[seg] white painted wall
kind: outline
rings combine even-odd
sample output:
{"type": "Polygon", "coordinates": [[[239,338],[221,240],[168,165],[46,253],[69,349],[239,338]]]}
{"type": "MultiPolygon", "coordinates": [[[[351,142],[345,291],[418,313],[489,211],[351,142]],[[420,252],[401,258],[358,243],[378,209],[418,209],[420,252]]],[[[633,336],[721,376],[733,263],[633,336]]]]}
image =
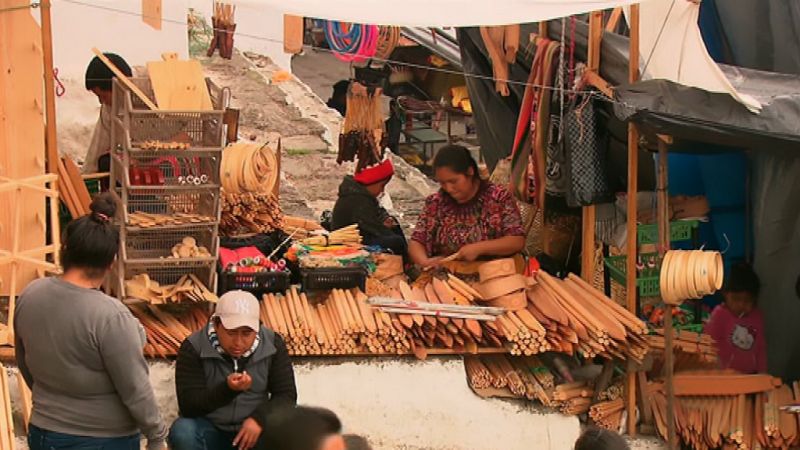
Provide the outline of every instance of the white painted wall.
{"type": "Polygon", "coordinates": [[[103,51],[117,53],[124,57],[130,65],[144,65],[147,61],[160,60],[160,55],[165,52],[177,52],[182,59],[188,57],[187,9],[189,0],[162,0],[162,30],[156,30],[143,22],[141,15],[142,0],[54,0],[51,15],[53,24],[54,65],[59,71],[60,77],[82,81],[88,63],[94,55],[91,50],[94,46],[103,51]]]}

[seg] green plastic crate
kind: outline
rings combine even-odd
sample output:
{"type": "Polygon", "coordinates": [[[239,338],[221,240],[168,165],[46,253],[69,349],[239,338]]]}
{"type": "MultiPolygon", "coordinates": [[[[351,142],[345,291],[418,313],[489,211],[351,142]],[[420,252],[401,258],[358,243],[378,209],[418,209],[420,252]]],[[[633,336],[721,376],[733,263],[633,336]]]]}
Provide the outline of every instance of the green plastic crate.
{"type": "MultiPolygon", "coordinates": [[[[649,269],[645,269],[637,278],[637,285],[640,297],[656,297],[660,295],[660,285],[659,281],[660,263],[655,268],[649,269]]],[[[608,257],[604,259],[605,266],[607,267],[611,278],[624,286],[626,283],[626,255],[608,257]]],[[[656,253],[650,253],[640,255],[644,258],[648,259],[652,257],[657,257],[656,253]]]]}
{"type": "MultiPolygon", "coordinates": [[[[693,230],[699,227],[699,223],[697,220],[679,220],[670,223],[670,242],[675,242],[691,240],[693,230]]],[[[637,236],[639,245],[658,244],[658,228],[657,224],[649,224],[647,225],[639,225],[637,228],[637,236]]]]}

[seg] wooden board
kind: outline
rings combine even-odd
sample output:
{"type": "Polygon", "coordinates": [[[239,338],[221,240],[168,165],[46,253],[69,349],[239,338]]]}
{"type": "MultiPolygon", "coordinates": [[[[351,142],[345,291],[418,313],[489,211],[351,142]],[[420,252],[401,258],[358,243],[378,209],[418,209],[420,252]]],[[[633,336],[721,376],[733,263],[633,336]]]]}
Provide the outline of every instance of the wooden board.
{"type": "Polygon", "coordinates": [[[302,52],[303,48],[304,22],[304,18],[299,16],[284,14],[284,52],[291,54],[298,54],[302,52]]]}
{"type": "MultiPolygon", "coordinates": [[[[43,62],[41,31],[30,8],[12,9],[16,7],[29,5],[26,0],[0,0],[0,10],[11,9],[0,13],[0,175],[13,179],[20,179],[45,174],[45,158],[43,62]]],[[[45,246],[46,220],[46,206],[43,194],[27,190],[19,195],[21,219],[20,229],[26,231],[17,237],[16,244],[20,252],[45,246]]],[[[0,196],[0,250],[11,250],[14,243],[14,215],[17,192],[5,191],[0,196]]],[[[20,265],[18,269],[14,290],[19,291],[37,276],[35,268],[28,265],[20,265]]],[[[11,292],[11,273],[10,264],[0,265],[0,296],[8,296],[11,292]]]]}
{"type": "Polygon", "coordinates": [[[73,160],[68,156],[62,157],[64,165],[73,189],[76,195],[81,207],[85,213],[90,212],[91,196],[80,172],[80,170],[73,160]]]}
{"type": "Polygon", "coordinates": [[[158,31],[162,29],[162,0],[142,0],[142,21],[158,31]]]}
{"type": "Polygon", "coordinates": [[[146,106],[152,110],[157,110],[158,108],[140,89],[123,73],[97,48],[92,48],[93,53],[113,72],[116,78],[136,95],[146,106]]]}
{"type": "Polygon", "coordinates": [[[148,72],[159,110],[185,111],[204,111],[213,110],[213,106],[200,62],[196,60],[184,60],[170,59],[163,61],[155,61],[147,63],[148,72]]]}
{"type": "Polygon", "coordinates": [[[14,449],[14,433],[10,394],[8,383],[7,373],[5,367],[0,364],[0,449],[14,449]]]}

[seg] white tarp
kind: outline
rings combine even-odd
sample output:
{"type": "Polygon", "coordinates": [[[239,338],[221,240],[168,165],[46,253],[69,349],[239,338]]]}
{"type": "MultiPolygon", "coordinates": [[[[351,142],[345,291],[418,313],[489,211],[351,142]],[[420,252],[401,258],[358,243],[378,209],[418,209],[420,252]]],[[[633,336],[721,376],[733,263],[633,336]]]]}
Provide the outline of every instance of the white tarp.
{"type": "MultiPolygon", "coordinates": [[[[282,0],[233,0],[232,3],[250,7],[261,5],[290,14],[307,17],[350,22],[383,25],[392,25],[412,27],[452,27],[501,25],[534,22],[618,7],[640,2],[640,0],[443,0],[282,0]]],[[[648,0],[661,2],[670,0],[648,0]]]]}
{"type": "Polygon", "coordinates": [[[751,112],[758,113],[761,109],[761,103],[751,96],[738,93],[708,53],[699,28],[698,21],[700,5],[689,0],[670,0],[666,1],[653,1],[640,5],[640,59],[645,68],[643,79],[665,79],[684,85],[703,89],[710,92],[727,93],[748,108],[751,112]]]}

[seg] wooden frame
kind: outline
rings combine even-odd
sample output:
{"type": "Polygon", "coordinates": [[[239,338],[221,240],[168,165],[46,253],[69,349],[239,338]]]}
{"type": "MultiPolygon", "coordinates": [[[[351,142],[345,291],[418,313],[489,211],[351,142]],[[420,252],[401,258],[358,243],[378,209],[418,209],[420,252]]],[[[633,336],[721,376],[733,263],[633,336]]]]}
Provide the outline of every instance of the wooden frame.
{"type": "Polygon", "coordinates": [[[10,249],[0,249],[0,265],[10,265],[11,273],[8,315],[8,324],[0,324],[0,345],[14,345],[13,325],[17,290],[17,273],[21,266],[31,266],[39,269],[50,270],[56,270],[58,265],[45,260],[46,255],[53,254],[54,261],[58,261],[60,249],[59,231],[59,216],[58,212],[59,194],[55,187],[57,175],[53,174],[48,174],[29,178],[16,180],[5,177],[0,177],[0,193],[12,191],[16,197],[14,201],[12,245],[10,249]],[[20,245],[22,210],[22,202],[24,191],[30,191],[41,194],[50,199],[50,211],[51,227],[53,238],[51,244],[29,249],[21,249],[20,245]]]}

